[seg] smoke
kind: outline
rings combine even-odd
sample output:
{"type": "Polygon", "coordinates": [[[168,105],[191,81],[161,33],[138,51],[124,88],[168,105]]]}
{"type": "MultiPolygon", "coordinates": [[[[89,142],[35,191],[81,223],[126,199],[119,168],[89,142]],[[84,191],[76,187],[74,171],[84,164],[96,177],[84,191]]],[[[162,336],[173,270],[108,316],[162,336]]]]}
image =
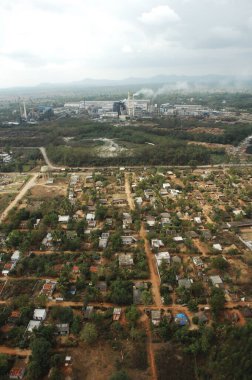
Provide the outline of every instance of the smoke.
{"type": "Polygon", "coordinates": [[[153,90],[149,88],[143,88],[137,92],[132,96],[136,97],[135,96],[143,95],[147,98],[153,98],[155,94],[153,90]]]}
{"type": "Polygon", "coordinates": [[[190,87],[187,82],[178,82],[174,84],[169,84],[164,85],[157,90],[155,92],[153,89],[149,88],[143,88],[136,92],[133,96],[135,97],[141,95],[145,96],[148,99],[153,99],[160,95],[164,95],[174,91],[187,91],[191,88],[190,87]]]}

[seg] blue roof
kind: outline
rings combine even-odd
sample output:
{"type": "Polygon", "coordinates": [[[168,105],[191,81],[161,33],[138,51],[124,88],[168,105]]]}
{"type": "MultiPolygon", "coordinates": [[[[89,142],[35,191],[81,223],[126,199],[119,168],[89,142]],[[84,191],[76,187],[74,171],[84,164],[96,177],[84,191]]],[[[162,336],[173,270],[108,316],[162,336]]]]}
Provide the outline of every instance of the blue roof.
{"type": "Polygon", "coordinates": [[[175,318],[175,322],[181,326],[183,326],[187,324],[188,324],[188,320],[187,316],[183,313],[179,313],[177,314],[176,314],[175,318]]]}

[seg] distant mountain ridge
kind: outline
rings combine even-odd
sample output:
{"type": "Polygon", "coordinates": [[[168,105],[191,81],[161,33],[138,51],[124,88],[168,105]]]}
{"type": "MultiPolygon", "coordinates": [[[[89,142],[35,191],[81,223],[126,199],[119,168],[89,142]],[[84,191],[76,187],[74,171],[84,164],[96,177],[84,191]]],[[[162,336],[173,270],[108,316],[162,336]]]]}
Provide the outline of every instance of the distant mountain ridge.
{"type": "Polygon", "coordinates": [[[239,77],[219,75],[193,76],[179,75],[158,75],[156,76],[143,78],[137,77],[133,77],[122,79],[99,79],[87,78],[79,81],[75,81],[67,83],[60,83],[56,84],[52,83],[42,83],[34,87],[37,87],[70,87],[91,87],[114,86],[133,85],[162,84],[170,84],[180,82],[187,82],[192,85],[203,84],[209,85],[220,84],[225,85],[239,84],[244,85],[246,84],[250,86],[252,85],[252,78],[248,77],[239,77]]]}
{"type": "Polygon", "coordinates": [[[100,89],[101,91],[106,88],[106,90],[118,88],[117,92],[122,87],[124,92],[127,91],[137,91],[141,88],[150,88],[156,90],[161,87],[165,88],[166,92],[173,91],[186,91],[190,92],[199,91],[209,91],[207,90],[222,91],[252,91],[252,77],[239,76],[215,75],[190,76],[186,75],[157,75],[150,77],[131,77],[123,79],[98,79],[88,78],[78,81],[74,81],[66,83],[43,83],[33,86],[29,86],[6,88],[0,88],[0,93],[4,95],[14,95],[14,93],[20,95],[30,93],[30,94],[51,92],[50,93],[70,91],[84,91],[100,89]]]}

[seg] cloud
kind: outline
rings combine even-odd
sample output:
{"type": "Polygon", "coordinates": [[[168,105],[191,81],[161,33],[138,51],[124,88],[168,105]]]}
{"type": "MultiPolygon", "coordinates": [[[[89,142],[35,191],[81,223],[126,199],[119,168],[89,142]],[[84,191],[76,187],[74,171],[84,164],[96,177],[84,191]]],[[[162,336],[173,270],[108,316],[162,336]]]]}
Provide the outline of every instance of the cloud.
{"type": "Polygon", "coordinates": [[[166,23],[171,23],[176,22],[180,20],[180,18],[176,12],[171,8],[167,5],[160,5],[153,8],[148,12],[144,12],[139,18],[139,20],[144,24],[157,26],[155,25],[162,25],[166,23]]]}
{"type": "MultiPolygon", "coordinates": [[[[196,75],[209,74],[237,74],[241,73],[252,74],[252,50],[250,38],[252,25],[252,0],[241,0],[238,5],[236,0],[149,0],[128,0],[124,2],[108,0],[0,0],[0,86],[35,84],[41,82],[60,82],[80,80],[87,77],[117,79],[130,76],[151,76],[161,74],[196,75]]],[[[184,83],[177,85],[184,87],[184,83]]]]}
{"type": "Polygon", "coordinates": [[[4,57],[5,58],[18,62],[31,67],[40,67],[45,65],[46,63],[46,59],[42,57],[35,55],[25,51],[14,51],[16,52],[6,53],[0,53],[0,55],[4,57]]]}

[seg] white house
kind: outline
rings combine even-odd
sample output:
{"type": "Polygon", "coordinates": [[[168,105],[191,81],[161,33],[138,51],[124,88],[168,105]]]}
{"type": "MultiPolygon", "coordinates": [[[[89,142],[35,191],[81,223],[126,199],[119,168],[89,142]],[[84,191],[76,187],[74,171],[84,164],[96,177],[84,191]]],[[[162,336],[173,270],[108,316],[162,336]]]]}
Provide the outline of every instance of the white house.
{"type": "Polygon", "coordinates": [[[58,222],[61,223],[68,223],[70,219],[70,216],[68,215],[62,215],[64,216],[60,215],[58,217],[58,222]]]}
{"type": "Polygon", "coordinates": [[[20,257],[20,251],[19,250],[15,250],[11,257],[11,261],[14,262],[15,262],[19,261],[20,257]]]}
{"type": "Polygon", "coordinates": [[[46,309],[35,309],[34,311],[33,318],[34,320],[41,321],[45,320],[45,319],[47,315],[46,309]]]}
{"type": "Polygon", "coordinates": [[[30,332],[31,332],[35,329],[40,327],[41,323],[41,321],[30,320],[30,321],[27,327],[27,331],[30,332]]]}
{"type": "Polygon", "coordinates": [[[159,248],[164,246],[164,245],[162,241],[162,240],[157,239],[153,239],[152,238],[151,243],[152,248],[159,248]]]}

